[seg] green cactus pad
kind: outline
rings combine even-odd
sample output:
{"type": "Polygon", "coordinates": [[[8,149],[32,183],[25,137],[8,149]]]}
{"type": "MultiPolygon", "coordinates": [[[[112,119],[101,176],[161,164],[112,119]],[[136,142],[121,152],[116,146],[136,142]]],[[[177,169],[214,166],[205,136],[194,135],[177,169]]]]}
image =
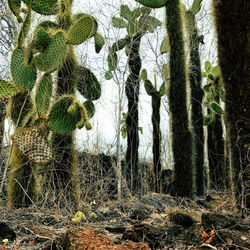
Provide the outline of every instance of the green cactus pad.
{"type": "Polygon", "coordinates": [[[10,82],[3,80],[0,79],[0,98],[3,97],[7,98],[11,97],[15,95],[19,92],[18,87],[14,84],[10,82]]]}
{"type": "Polygon", "coordinates": [[[214,112],[218,114],[222,114],[223,113],[223,109],[221,108],[219,104],[213,101],[213,103],[212,101],[210,105],[211,107],[211,108],[214,112]]]}
{"type": "Polygon", "coordinates": [[[92,100],[96,100],[100,98],[101,92],[101,86],[99,82],[93,73],[88,69],[82,66],[79,66],[77,69],[78,79],[77,84],[77,88],[80,93],[87,99],[92,100]]]}
{"type": "Polygon", "coordinates": [[[72,132],[76,127],[77,123],[81,120],[81,117],[80,106],[77,112],[71,113],[68,112],[69,107],[73,104],[76,99],[72,96],[66,95],[64,95],[55,102],[51,109],[49,116],[49,127],[53,130],[59,133],[64,134],[72,132]]]}
{"type": "Polygon", "coordinates": [[[102,35],[98,33],[97,32],[94,36],[95,49],[96,53],[99,53],[100,52],[102,48],[105,43],[105,41],[102,35]]]}
{"type": "Polygon", "coordinates": [[[90,122],[86,121],[84,125],[86,129],[87,130],[91,130],[92,128],[92,124],[90,122]]]}
{"type": "Polygon", "coordinates": [[[36,57],[34,59],[35,64],[38,69],[45,72],[52,72],[60,67],[63,63],[66,55],[67,49],[66,41],[64,32],[60,30],[56,32],[52,38],[52,40],[49,45],[45,51],[41,53],[36,57]]]}
{"type": "Polygon", "coordinates": [[[120,10],[120,16],[128,20],[128,21],[132,21],[133,19],[133,14],[127,5],[121,5],[120,10]]]}
{"type": "Polygon", "coordinates": [[[40,14],[47,15],[52,15],[56,14],[58,10],[57,1],[58,0],[23,0],[24,2],[36,12],[40,14]]]}
{"type": "Polygon", "coordinates": [[[116,52],[111,48],[109,51],[108,57],[107,59],[108,63],[109,71],[112,71],[116,69],[118,62],[118,57],[116,52]]]}
{"type": "Polygon", "coordinates": [[[148,79],[147,74],[146,68],[145,70],[144,68],[141,72],[140,77],[143,81],[146,81],[148,79]]]}
{"type": "Polygon", "coordinates": [[[31,20],[32,14],[31,16],[31,11],[30,8],[27,12],[21,28],[18,35],[17,40],[17,47],[22,48],[26,38],[27,38],[30,28],[31,24],[31,20]]]}
{"type": "Polygon", "coordinates": [[[43,28],[41,27],[35,31],[35,36],[31,44],[32,48],[34,48],[41,52],[42,52],[48,47],[52,40],[52,36],[48,34],[46,30],[43,28]]]}
{"type": "Polygon", "coordinates": [[[159,91],[159,95],[161,96],[164,96],[166,93],[166,84],[164,81],[160,87],[159,91]]]}
{"type": "Polygon", "coordinates": [[[67,43],[74,45],[78,45],[82,43],[89,38],[95,35],[97,28],[96,22],[95,20],[92,16],[85,14],[78,14],[78,18],[75,18],[75,20],[71,26],[67,34],[67,43]]]}
{"type": "Polygon", "coordinates": [[[41,79],[38,85],[36,94],[35,99],[38,115],[46,115],[48,111],[50,103],[52,92],[52,84],[53,84],[51,75],[49,74],[45,74],[41,79]]]}
{"type": "Polygon", "coordinates": [[[55,23],[51,21],[44,21],[37,26],[34,33],[35,34],[32,42],[31,43],[31,47],[36,49],[41,52],[45,50],[51,42],[52,40],[52,31],[54,31],[58,29],[58,25],[55,23]]]}
{"type": "Polygon", "coordinates": [[[18,22],[21,23],[22,21],[22,19],[20,15],[21,5],[21,0],[8,0],[8,4],[11,11],[17,18],[18,22]]]}
{"type": "Polygon", "coordinates": [[[84,102],[83,105],[85,108],[87,112],[88,116],[89,119],[93,117],[95,113],[95,107],[92,101],[90,100],[88,100],[84,102]]]}
{"type": "Polygon", "coordinates": [[[11,58],[11,72],[13,79],[18,86],[25,89],[31,91],[36,81],[37,74],[36,73],[36,69],[34,65],[33,64],[29,65],[28,66],[25,62],[25,53],[23,49],[19,48],[18,48],[13,51],[11,58]]]}
{"type": "Polygon", "coordinates": [[[143,4],[145,6],[152,8],[160,8],[164,6],[165,6],[168,0],[135,0],[141,4],[143,4]]]}
{"type": "Polygon", "coordinates": [[[112,17],[112,25],[116,28],[126,28],[127,26],[127,24],[124,20],[124,19],[116,17],[112,17]]]}
{"type": "Polygon", "coordinates": [[[128,38],[123,38],[125,39],[120,39],[113,44],[112,46],[112,50],[114,51],[118,51],[123,49],[124,47],[130,43],[130,39],[128,38]]]}
{"type": "Polygon", "coordinates": [[[156,91],[153,85],[150,80],[147,79],[144,83],[144,86],[146,91],[148,95],[153,95],[155,92],[156,91]]]}

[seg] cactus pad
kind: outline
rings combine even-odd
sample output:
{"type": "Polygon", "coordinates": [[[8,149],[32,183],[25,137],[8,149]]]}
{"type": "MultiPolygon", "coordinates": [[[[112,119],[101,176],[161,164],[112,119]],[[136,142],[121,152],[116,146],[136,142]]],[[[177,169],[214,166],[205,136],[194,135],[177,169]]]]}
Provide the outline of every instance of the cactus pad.
{"type": "Polygon", "coordinates": [[[105,41],[102,35],[98,33],[97,32],[94,36],[95,48],[96,53],[99,53],[100,52],[102,48],[105,43],[105,41]]]}
{"type": "Polygon", "coordinates": [[[66,54],[67,48],[66,43],[65,36],[63,31],[60,30],[56,32],[52,38],[52,40],[49,45],[44,52],[41,52],[34,60],[36,66],[39,70],[47,72],[52,72],[62,65],[64,61],[66,54]]]}
{"type": "Polygon", "coordinates": [[[22,0],[8,0],[8,4],[11,11],[17,18],[18,22],[20,23],[22,22],[22,18],[20,17],[21,1],[22,0]]]}
{"type": "Polygon", "coordinates": [[[166,4],[168,0],[135,0],[138,2],[144,5],[145,6],[152,8],[160,8],[166,5],[166,4]]]}
{"type": "Polygon", "coordinates": [[[25,53],[23,49],[19,48],[18,48],[13,51],[11,59],[11,72],[13,79],[18,86],[25,89],[30,91],[33,87],[35,83],[37,75],[35,66],[33,64],[29,65],[26,64],[25,59],[25,53]]]}
{"type": "Polygon", "coordinates": [[[87,99],[92,100],[96,100],[100,98],[101,92],[101,86],[99,82],[95,76],[88,68],[81,66],[80,65],[77,69],[77,73],[78,77],[77,86],[78,91],[87,99]]]}
{"type": "Polygon", "coordinates": [[[52,149],[49,145],[46,139],[41,133],[40,129],[37,127],[31,127],[29,128],[22,128],[16,131],[12,137],[11,138],[21,152],[26,156],[33,162],[42,164],[50,162],[52,159],[52,149]]]}
{"type": "Polygon", "coordinates": [[[62,134],[69,133],[76,129],[76,124],[81,120],[81,116],[80,105],[79,108],[75,111],[77,112],[68,112],[69,107],[74,103],[76,99],[72,96],[66,95],[64,95],[55,102],[51,109],[49,116],[49,127],[53,130],[57,132],[62,134]]]}
{"type": "Polygon", "coordinates": [[[24,2],[36,12],[40,14],[47,15],[51,15],[56,14],[58,10],[57,5],[57,0],[23,0],[24,2]]]}
{"type": "Polygon", "coordinates": [[[0,98],[3,97],[4,97],[8,98],[13,96],[17,94],[19,91],[16,85],[10,82],[3,80],[0,79],[0,98]]]}
{"type": "Polygon", "coordinates": [[[153,85],[150,80],[146,79],[144,83],[144,86],[146,91],[148,95],[153,95],[155,92],[156,91],[153,85]]]}
{"type": "Polygon", "coordinates": [[[50,103],[52,92],[52,84],[53,84],[51,75],[49,74],[45,74],[41,79],[37,88],[35,99],[37,110],[39,115],[45,115],[47,114],[50,103]]]}
{"type": "Polygon", "coordinates": [[[78,14],[70,28],[67,35],[67,43],[74,45],[78,45],[82,43],[89,38],[95,35],[97,28],[96,22],[94,18],[92,16],[84,14],[78,14]]]}
{"type": "Polygon", "coordinates": [[[95,107],[92,101],[90,100],[88,100],[84,102],[83,105],[85,108],[87,112],[88,116],[89,119],[93,117],[95,113],[95,107]]]}

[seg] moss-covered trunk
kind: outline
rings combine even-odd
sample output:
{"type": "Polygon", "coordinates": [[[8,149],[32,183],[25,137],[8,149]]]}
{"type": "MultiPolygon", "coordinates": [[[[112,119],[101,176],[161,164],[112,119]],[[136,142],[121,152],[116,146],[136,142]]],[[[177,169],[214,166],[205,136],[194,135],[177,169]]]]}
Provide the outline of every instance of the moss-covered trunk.
{"type": "Polygon", "coordinates": [[[201,42],[201,38],[199,35],[195,18],[195,16],[190,11],[186,13],[188,23],[187,28],[189,35],[190,56],[189,67],[189,79],[191,95],[191,105],[192,109],[191,114],[192,125],[194,140],[194,162],[196,182],[197,195],[204,195],[205,190],[204,177],[205,179],[204,158],[204,142],[203,119],[203,114],[202,103],[204,94],[202,89],[201,66],[199,48],[201,42]]]}
{"type": "Polygon", "coordinates": [[[160,184],[161,179],[160,177],[161,171],[161,139],[160,120],[160,113],[161,101],[161,97],[158,92],[157,92],[152,95],[152,114],[153,134],[153,159],[154,167],[155,187],[155,191],[159,193],[161,190],[160,191],[161,183],[160,184]]]}
{"type": "Polygon", "coordinates": [[[138,122],[139,118],[138,113],[139,89],[140,84],[139,79],[139,75],[141,67],[141,61],[139,53],[141,35],[140,33],[133,36],[130,47],[129,59],[129,63],[130,73],[126,82],[126,94],[128,101],[128,114],[126,119],[127,139],[126,163],[128,176],[127,177],[128,182],[128,186],[132,194],[135,194],[138,190],[139,186],[138,173],[138,153],[139,143],[138,122]]]}
{"type": "Polygon", "coordinates": [[[229,140],[230,154],[230,161],[232,173],[233,191],[237,207],[242,210],[250,208],[250,163],[249,159],[250,131],[250,123],[249,119],[250,115],[250,81],[249,60],[250,56],[249,41],[249,20],[250,2],[245,0],[219,0],[214,3],[215,18],[218,40],[218,56],[225,88],[225,122],[227,135],[229,140]]]}
{"type": "Polygon", "coordinates": [[[172,195],[191,197],[194,191],[193,168],[193,139],[189,127],[187,107],[186,88],[185,62],[184,51],[184,46],[182,26],[182,21],[180,11],[179,0],[171,0],[166,5],[167,29],[169,37],[170,47],[170,77],[169,100],[169,104],[171,116],[170,119],[171,122],[173,155],[174,159],[174,180],[170,191],[172,195]]]}

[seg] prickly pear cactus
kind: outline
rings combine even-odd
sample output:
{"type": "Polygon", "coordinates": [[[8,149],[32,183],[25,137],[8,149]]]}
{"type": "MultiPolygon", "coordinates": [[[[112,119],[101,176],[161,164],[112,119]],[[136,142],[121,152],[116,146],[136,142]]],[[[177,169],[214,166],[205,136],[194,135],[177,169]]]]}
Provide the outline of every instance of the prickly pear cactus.
{"type": "MultiPolygon", "coordinates": [[[[78,87],[77,83],[77,62],[74,57],[73,46],[80,44],[93,37],[98,54],[104,45],[104,40],[101,34],[97,32],[98,24],[95,18],[90,15],[83,13],[73,16],[71,12],[72,0],[8,0],[9,7],[22,25],[17,40],[17,45],[12,54],[10,66],[13,82],[0,79],[0,97],[10,98],[9,113],[17,128],[12,138],[14,145],[12,154],[11,165],[14,178],[9,182],[11,193],[9,199],[12,204],[18,194],[19,200],[15,200],[22,205],[22,191],[14,179],[18,180],[24,188],[28,181],[29,174],[21,180],[19,168],[30,166],[30,172],[34,164],[46,164],[53,160],[57,161],[57,156],[53,155],[50,144],[47,140],[48,134],[47,130],[64,137],[68,134],[67,140],[71,138],[72,143],[68,141],[71,146],[67,153],[73,152],[73,133],[75,129],[85,127],[88,131],[92,126],[88,120],[94,115],[94,105],[91,100],[99,99],[101,92],[101,87],[97,79],[92,72],[85,67],[85,77],[81,75],[78,87]],[[35,26],[33,34],[30,30],[33,12],[43,15],[57,15],[57,22],[44,21],[35,26]],[[82,105],[75,97],[75,91],[77,87],[83,90],[85,96],[88,100],[82,105]],[[52,104],[52,88],[58,89],[57,97],[52,104]],[[59,72],[57,82],[51,74],[55,71],[59,72]],[[61,90],[64,85],[68,90],[61,90]],[[46,126],[41,126],[45,122],[46,126]]],[[[71,160],[76,158],[72,155],[68,160],[63,158],[62,165],[66,162],[75,165],[71,160]]],[[[29,198],[36,192],[31,192],[29,198]]]]}
{"type": "Polygon", "coordinates": [[[139,94],[140,85],[139,80],[139,75],[141,67],[141,60],[139,50],[142,36],[148,32],[153,32],[161,23],[158,19],[150,15],[151,9],[144,7],[132,10],[126,5],[121,5],[120,10],[120,17],[112,17],[112,23],[115,28],[121,29],[125,28],[128,34],[123,38],[115,42],[109,49],[109,54],[107,59],[108,63],[108,70],[105,75],[106,79],[112,79],[112,72],[116,70],[118,63],[118,54],[120,50],[124,49],[128,57],[128,64],[130,73],[126,81],[125,91],[128,101],[128,112],[126,118],[126,129],[122,125],[122,135],[126,134],[127,140],[126,165],[126,178],[130,189],[133,194],[137,193],[139,189],[138,174],[138,159],[139,137],[139,126],[138,122],[139,118],[138,110],[139,94]]]}
{"type": "MultiPolygon", "coordinates": [[[[155,191],[157,192],[161,192],[162,187],[161,178],[161,136],[160,121],[160,117],[161,97],[166,94],[166,82],[164,81],[160,87],[158,91],[157,89],[157,85],[156,76],[155,74],[155,84],[153,85],[151,81],[148,79],[147,74],[148,76],[147,71],[143,69],[140,77],[144,82],[144,86],[147,93],[147,94],[151,96],[152,100],[152,113],[151,117],[153,128],[153,146],[152,150],[153,154],[154,172],[154,181],[155,191]]],[[[164,76],[165,80],[167,77],[165,74],[164,76]]]]}

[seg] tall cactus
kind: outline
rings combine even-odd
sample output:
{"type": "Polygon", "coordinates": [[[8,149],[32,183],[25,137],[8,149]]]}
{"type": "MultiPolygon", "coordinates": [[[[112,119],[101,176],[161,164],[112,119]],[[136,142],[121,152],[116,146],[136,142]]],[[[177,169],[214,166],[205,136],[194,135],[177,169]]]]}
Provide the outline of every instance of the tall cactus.
{"type": "Polygon", "coordinates": [[[157,86],[156,77],[155,80],[155,85],[154,87],[151,81],[147,79],[147,73],[145,69],[141,73],[141,77],[144,82],[145,89],[148,95],[152,96],[151,106],[152,104],[152,113],[151,117],[153,128],[153,151],[152,149],[153,154],[154,172],[154,176],[155,180],[154,181],[155,191],[159,193],[160,193],[162,188],[160,187],[162,186],[161,179],[161,169],[162,171],[161,164],[161,136],[160,121],[160,117],[161,97],[166,94],[166,84],[164,81],[162,84],[159,89],[160,90],[157,90],[157,86]]]}
{"type": "Polygon", "coordinates": [[[186,94],[186,82],[185,68],[184,45],[182,27],[182,21],[180,9],[180,0],[174,0],[170,1],[166,0],[153,1],[155,0],[135,0],[138,2],[153,8],[159,8],[165,6],[166,12],[166,26],[169,38],[170,48],[170,76],[169,99],[171,125],[173,142],[172,142],[174,162],[174,177],[171,189],[170,190],[171,194],[179,196],[192,197],[194,192],[193,157],[193,141],[192,134],[189,128],[186,94]]]}
{"type": "Polygon", "coordinates": [[[121,18],[113,17],[112,22],[114,27],[121,28],[126,28],[128,33],[126,37],[117,41],[110,49],[110,53],[108,57],[109,66],[109,70],[106,74],[106,76],[110,76],[117,65],[117,54],[116,52],[124,48],[128,56],[129,74],[126,83],[125,91],[128,101],[128,113],[126,119],[127,142],[126,159],[126,164],[127,170],[125,171],[127,175],[128,185],[132,194],[134,194],[139,191],[138,168],[139,131],[138,121],[139,123],[139,113],[138,108],[140,84],[139,77],[141,66],[141,60],[139,51],[142,36],[148,31],[153,32],[155,28],[162,24],[159,20],[149,15],[151,10],[145,7],[136,9],[131,11],[127,5],[122,5],[120,11],[121,18]]]}
{"type": "Polygon", "coordinates": [[[71,21],[71,7],[73,0],[61,0],[58,5],[56,0],[48,0],[24,1],[27,6],[24,19],[20,13],[21,3],[9,0],[9,4],[12,11],[23,24],[17,40],[17,46],[11,56],[11,72],[14,83],[0,79],[0,95],[11,99],[9,113],[17,128],[12,138],[13,142],[13,148],[10,162],[11,168],[9,182],[9,202],[13,207],[26,206],[36,200],[35,177],[35,171],[38,166],[51,163],[53,159],[57,165],[58,154],[57,147],[52,157],[52,148],[48,139],[50,131],[54,132],[54,139],[58,134],[63,144],[63,151],[66,144],[69,152],[61,154],[64,160],[57,173],[58,181],[58,188],[62,188],[65,192],[69,190],[65,186],[70,187],[71,194],[64,193],[74,198],[77,189],[71,178],[75,168],[70,163],[75,163],[72,137],[74,129],[85,127],[90,130],[91,125],[88,121],[94,113],[94,104],[90,101],[99,98],[101,89],[99,83],[92,72],[88,72],[88,81],[83,77],[79,77],[77,62],[74,56],[72,44],[79,44],[91,37],[98,35],[98,42],[95,38],[95,45],[99,52],[104,42],[101,35],[97,33],[97,23],[91,15],[79,14],[71,21]],[[58,24],[48,20],[38,24],[35,30],[31,41],[27,39],[30,30],[32,10],[45,15],[58,14],[58,24]],[[54,84],[51,73],[58,70],[58,77],[57,98],[51,106],[52,89],[54,84]],[[78,101],[74,95],[76,87],[84,89],[81,93],[89,100],[83,104],[78,101]],[[42,76],[37,82],[37,71],[43,71],[42,76]],[[35,97],[31,98],[35,89],[35,97]],[[62,164],[66,163],[66,170],[62,164]],[[34,104],[31,99],[35,100],[34,104]]]}
{"type": "Polygon", "coordinates": [[[241,0],[237,1],[229,0],[218,0],[213,3],[216,27],[218,38],[218,54],[221,71],[225,88],[225,121],[227,137],[229,139],[230,157],[230,162],[232,173],[233,191],[237,208],[243,212],[249,212],[250,204],[250,183],[249,145],[250,125],[249,121],[250,113],[250,95],[249,82],[250,78],[249,71],[249,59],[250,55],[249,44],[249,29],[248,25],[249,19],[249,9],[250,5],[249,1],[241,0]]]}
{"type": "Polygon", "coordinates": [[[202,0],[194,0],[192,5],[190,9],[185,12],[185,21],[189,39],[190,58],[189,61],[189,71],[188,73],[189,77],[191,105],[191,113],[192,127],[194,138],[194,162],[196,181],[197,195],[204,195],[205,191],[205,179],[204,156],[204,142],[203,119],[203,107],[202,109],[203,96],[204,94],[201,86],[202,82],[201,73],[201,67],[199,50],[199,46],[203,41],[201,35],[200,37],[195,18],[201,7],[202,0]]]}

